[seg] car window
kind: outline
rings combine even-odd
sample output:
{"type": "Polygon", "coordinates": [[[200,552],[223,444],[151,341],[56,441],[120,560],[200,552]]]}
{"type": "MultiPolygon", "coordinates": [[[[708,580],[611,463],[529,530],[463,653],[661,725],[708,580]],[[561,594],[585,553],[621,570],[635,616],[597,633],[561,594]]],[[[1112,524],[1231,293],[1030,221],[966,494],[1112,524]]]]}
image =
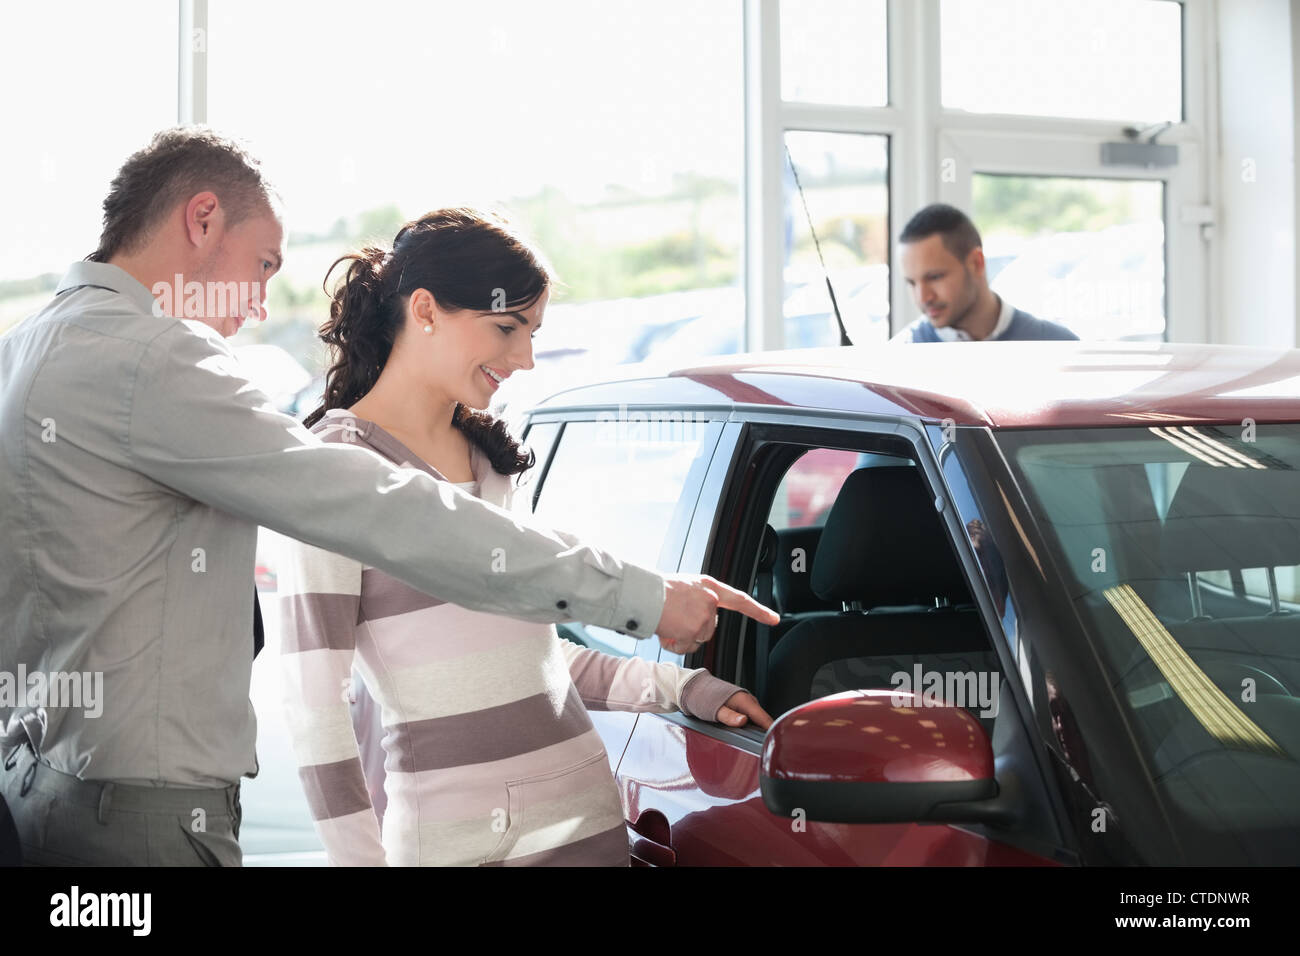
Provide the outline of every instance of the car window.
{"type": "Polygon", "coordinates": [[[547,467],[552,450],[562,424],[558,422],[543,422],[532,425],[525,434],[523,443],[524,447],[530,449],[536,457],[534,466],[522,474],[514,500],[517,508],[527,511],[535,510],[536,494],[540,487],[540,477],[547,467]]]}
{"type": "MultiPolygon", "coordinates": [[[[691,508],[694,501],[683,501],[683,492],[694,464],[713,449],[705,440],[708,422],[676,420],[650,421],[587,421],[566,423],[539,492],[535,514],[543,523],[572,534],[622,559],[651,568],[675,571],[681,542],[665,541],[679,508],[691,508]]],[[[561,628],[561,635],[614,654],[634,656],[639,639],[602,628],[573,625],[561,628]]]]}
{"type": "Polygon", "coordinates": [[[991,733],[1002,672],[946,529],[933,504],[933,495],[911,458],[818,446],[803,451],[786,470],[773,491],[765,522],[775,531],[775,554],[757,572],[754,592],[760,601],[770,599],[783,618],[776,627],[748,626],[740,673],[743,680],[751,680],[765,708],[775,716],[808,701],[855,688],[908,688],[917,679],[964,689],[952,702],[969,710],[991,733]]]}
{"type": "Polygon", "coordinates": [[[969,480],[959,454],[949,454],[942,458],[942,467],[947,486],[973,552],[983,574],[994,612],[1001,624],[1003,633],[1013,656],[1019,653],[1019,613],[1014,596],[1011,591],[1001,549],[972,493],[969,480]]]}
{"type": "Polygon", "coordinates": [[[767,522],[776,530],[825,524],[825,518],[847,475],[857,467],[860,452],[841,449],[817,448],[806,452],[788,469],[777,490],[767,522]]]}

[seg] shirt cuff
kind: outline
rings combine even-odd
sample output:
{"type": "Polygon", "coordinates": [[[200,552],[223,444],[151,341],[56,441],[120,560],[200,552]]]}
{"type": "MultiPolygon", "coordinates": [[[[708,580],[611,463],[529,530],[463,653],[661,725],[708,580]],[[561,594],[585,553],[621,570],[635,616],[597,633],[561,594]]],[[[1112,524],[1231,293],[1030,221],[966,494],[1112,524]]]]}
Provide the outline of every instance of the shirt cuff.
{"type": "Polygon", "coordinates": [[[682,689],[679,709],[687,715],[716,723],[718,711],[733,694],[746,690],[739,686],[709,674],[706,670],[701,669],[688,679],[682,689]]]}
{"type": "Polygon", "coordinates": [[[621,634],[629,634],[637,638],[648,638],[655,634],[661,618],[665,601],[666,589],[664,578],[659,574],[633,564],[624,563],[622,581],[617,606],[607,626],[621,634]]]}

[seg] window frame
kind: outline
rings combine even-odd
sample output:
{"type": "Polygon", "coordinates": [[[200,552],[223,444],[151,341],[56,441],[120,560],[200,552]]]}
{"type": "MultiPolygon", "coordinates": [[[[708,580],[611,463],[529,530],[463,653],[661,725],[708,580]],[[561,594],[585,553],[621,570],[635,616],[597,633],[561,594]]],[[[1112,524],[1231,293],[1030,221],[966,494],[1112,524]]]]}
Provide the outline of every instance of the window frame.
{"type": "MultiPolygon", "coordinates": [[[[753,433],[766,429],[779,434],[781,444],[850,448],[854,450],[905,452],[922,472],[927,487],[945,502],[939,514],[972,596],[1014,702],[1015,714],[1007,714],[1011,732],[1000,732],[994,758],[1010,760],[1016,768],[1024,800],[1032,805],[1032,814],[1015,829],[998,829],[976,824],[956,825],[986,838],[1067,863],[1077,863],[1082,856],[1042,740],[1027,713],[1027,703],[1018,670],[993,607],[987,584],[955,507],[954,498],[938,461],[952,451],[932,444],[934,427],[915,420],[842,415],[819,410],[774,412],[768,407],[736,408],[717,448],[683,550],[681,570],[709,574],[744,591],[754,586],[761,529],[754,514],[759,500],[770,506],[766,493],[753,495],[744,472],[757,450],[753,433]],[[738,555],[752,553],[745,582],[727,574],[723,553],[732,542],[738,555]]],[[[735,676],[734,661],[745,624],[739,613],[721,613],[715,639],[690,657],[659,649],[655,659],[689,667],[707,666],[711,672],[728,680],[735,676]]],[[[752,727],[732,729],[675,712],[652,715],[760,758],[765,734],[752,727]]],[[[765,490],[774,492],[783,472],[765,490]]]]}
{"type": "MultiPolygon", "coordinates": [[[[786,164],[786,136],[791,133],[828,133],[846,135],[877,136],[884,139],[885,153],[886,228],[885,265],[889,270],[888,297],[888,324],[886,343],[894,334],[894,315],[899,301],[896,297],[895,269],[892,260],[895,243],[893,233],[895,226],[895,192],[899,178],[894,173],[897,138],[895,133],[879,126],[877,121],[868,120],[865,128],[839,128],[842,119],[803,114],[804,104],[785,104],[787,115],[781,134],[782,162],[786,164]]],[[[766,348],[781,348],[788,347],[785,341],[785,287],[784,268],[778,269],[782,293],[778,314],[781,338],[779,344],[767,344],[766,348]]],[[[808,228],[808,220],[804,213],[804,199],[796,197],[794,201],[794,237],[798,238],[801,228],[808,228]]],[[[825,107],[836,111],[889,109],[889,107],[825,107]]],[[[834,312],[828,295],[827,308],[833,316],[834,312]]],[[[849,323],[845,323],[846,332],[852,335],[849,323]]],[[[817,235],[819,241],[827,239],[826,235],[817,235]]],[[[785,251],[782,245],[782,265],[785,259],[785,251]]],[[[791,150],[790,159],[795,159],[795,154],[791,150]]],[[[853,342],[857,345],[874,343],[853,342]]],[[[837,292],[837,302],[842,292],[837,292]]]]}
{"type": "MultiPolygon", "coordinates": [[[[1039,154],[1035,167],[987,168],[973,140],[960,153],[946,152],[973,136],[1009,137],[1014,146],[1034,153],[1044,137],[1081,137],[1095,156],[1100,141],[1117,138],[1120,122],[968,113],[942,109],[940,82],[940,0],[886,0],[887,106],[861,107],[785,101],[781,96],[780,0],[743,0],[742,32],[743,172],[742,181],[743,237],[744,348],[749,351],[784,348],[783,136],[787,130],[875,134],[888,136],[890,337],[913,318],[893,231],[903,216],[939,199],[969,205],[969,168],[965,185],[944,181],[938,160],[942,156],[971,155],[979,171],[1050,175],[1078,175],[1053,160],[1050,150],[1039,154]]],[[[1218,140],[1216,76],[1218,67],[1216,10],[1213,0],[1179,0],[1183,14],[1183,119],[1161,135],[1165,142],[1176,143],[1189,162],[1173,197],[1166,188],[1167,341],[1223,341],[1222,319],[1208,316],[1203,303],[1217,295],[1221,280],[1220,256],[1207,254],[1206,244],[1213,235],[1215,189],[1220,163],[1213,145],[1218,140]]],[[[177,120],[182,123],[207,122],[207,52],[208,0],[179,0],[177,120]]]]}
{"type": "Polygon", "coordinates": [[[895,335],[915,317],[902,269],[894,228],[929,202],[942,201],[969,208],[971,172],[1100,178],[1162,178],[1165,182],[1166,340],[1196,342],[1222,338],[1204,308],[1219,284],[1219,260],[1206,251],[1214,227],[1213,184],[1218,175],[1218,161],[1209,145],[1216,141],[1214,76],[1217,68],[1217,30],[1212,0],[1182,0],[1182,120],[1161,134],[1162,141],[1180,146],[1180,165],[1164,171],[1100,166],[1100,143],[1121,138],[1122,121],[970,113],[942,108],[940,0],[887,0],[887,106],[860,107],[784,101],[780,81],[780,0],[745,0],[745,269],[746,347],[751,350],[784,348],[782,187],[784,134],[789,130],[879,134],[888,136],[890,336],[895,335]],[[956,179],[945,175],[942,158],[956,159],[956,179]],[[1204,69],[1188,69],[1189,61],[1204,65],[1204,69]]]}
{"type": "MultiPolygon", "coordinates": [[[[698,448],[697,456],[685,477],[677,505],[665,533],[659,556],[652,569],[666,574],[676,572],[680,566],[681,548],[696,511],[724,430],[723,423],[719,417],[708,417],[698,448]]],[[[529,413],[522,428],[525,440],[535,426],[557,423],[560,427],[547,451],[544,469],[538,476],[533,488],[531,514],[535,512],[556,455],[568,433],[570,424],[600,424],[602,415],[619,415],[632,412],[675,412],[679,410],[663,406],[625,406],[585,407],[579,411],[542,410],[529,413]]],[[[614,649],[597,648],[622,657],[637,657],[656,660],[660,644],[656,638],[637,639],[630,654],[614,649]]],[[[702,418],[697,414],[693,421],[700,422],[702,418]]]]}

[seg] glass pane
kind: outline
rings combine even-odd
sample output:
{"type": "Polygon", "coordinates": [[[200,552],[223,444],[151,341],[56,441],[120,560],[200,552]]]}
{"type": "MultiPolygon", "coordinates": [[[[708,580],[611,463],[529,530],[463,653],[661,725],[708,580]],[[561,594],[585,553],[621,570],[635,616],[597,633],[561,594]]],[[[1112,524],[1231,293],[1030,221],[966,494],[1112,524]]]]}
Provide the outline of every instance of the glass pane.
{"type": "Polygon", "coordinates": [[[1180,4],[1171,0],[1090,0],[1086,4],[1061,0],[941,0],[941,86],[943,107],[974,112],[1158,122],[1182,120],[1182,24],[1180,4]]]}
{"type": "Polygon", "coordinates": [[[840,449],[819,448],[810,450],[800,457],[784,476],[776,492],[768,522],[775,530],[824,525],[828,513],[849,473],[857,467],[861,456],[859,452],[840,449]]]}
{"type": "Polygon", "coordinates": [[[918,467],[907,457],[817,447],[804,452],[783,476],[767,520],[777,534],[771,573],[772,599],[786,621],[766,660],[756,641],[757,672],[772,674],[760,696],[770,713],[783,712],[799,703],[854,688],[900,687],[897,675],[931,670],[985,675],[980,700],[952,695],[948,699],[968,708],[991,731],[996,685],[987,681],[999,669],[975,612],[936,608],[937,603],[967,604],[970,600],[949,541],[918,467]],[[861,635],[836,626],[835,615],[846,618],[909,610],[915,613],[898,621],[923,626],[931,610],[941,615],[944,629],[956,628],[969,640],[959,652],[942,652],[918,639],[913,649],[880,647],[879,632],[867,628],[861,635]],[[916,533],[905,555],[898,555],[894,542],[878,540],[883,517],[902,508],[907,517],[902,524],[916,533]],[[875,533],[870,556],[845,548],[844,528],[858,536],[875,533]],[[888,493],[869,479],[891,477],[888,493]],[[868,471],[850,486],[845,480],[859,468],[868,471]],[[833,642],[818,639],[827,637],[831,627],[836,628],[833,642]],[[837,571],[830,567],[839,558],[846,562],[837,571]],[[910,573],[894,568],[901,559],[910,573]],[[852,488],[853,501],[843,500],[852,488]],[[827,534],[838,539],[829,545],[827,534]]]}
{"type": "Polygon", "coordinates": [[[1246,569],[1239,570],[1241,587],[1239,591],[1234,585],[1233,573],[1228,571],[1210,571],[1198,573],[1198,583],[1202,590],[1222,597],[1236,595],[1262,605],[1271,606],[1274,588],[1280,604],[1300,606],[1300,566],[1246,569]],[[1273,578],[1270,583],[1270,570],[1273,578]]]}
{"type": "Polygon", "coordinates": [[[786,348],[836,346],[841,342],[810,222],[811,218],[846,330],[854,345],[888,340],[889,266],[888,136],[792,131],[785,136],[790,161],[785,165],[785,292],[784,305],[786,348]]]}
{"type": "Polygon", "coordinates": [[[1085,339],[1160,340],[1165,332],[1164,183],[1157,181],[1033,177],[975,174],[972,178],[972,217],[981,233],[991,288],[1012,305],[1042,319],[1060,322],[1085,339]]]}
{"type": "MultiPolygon", "coordinates": [[[[1105,686],[1125,712],[1179,845],[1196,849],[1184,861],[1196,865],[1296,864],[1296,841],[1278,839],[1300,827],[1300,810],[1294,798],[1300,779],[1294,744],[1300,728],[1300,660],[1294,652],[1300,629],[1300,607],[1280,592],[1278,611],[1271,608],[1266,568],[1279,568],[1293,581],[1300,557],[1300,507],[1295,476],[1300,465],[1300,424],[1270,424],[1246,437],[1238,425],[1002,431],[996,437],[1045,539],[1064,591],[1055,615],[1078,617],[1106,671],[1105,686]],[[1153,482],[1153,466],[1162,466],[1169,480],[1153,482]],[[1194,593],[1190,582],[1205,577],[1194,593]]],[[[1061,740],[1095,769],[1110,764],[1112,750],[1106,738],[1061,740]]]]}
{"type": "Polygon", "coordinates": [[[538,244],[561,280],[535,343],[536,369],[514,376],[494,396],[493,409],[518,408],[615,363],[645,359],[654,341],[679,322],[737,337],[743,326],[743,294],[739,283],[744,219],[740,191],[742,132],[741,5],[670,0],[652,5],[573,0],[559,17],[546,5],[514,0],[482,5],[420,4],[374,0],[358,18],[354,4],[333,0],[315,4],[309,17],[295,5],[228,0],[210,6],[210,115],[214,125],[238,129],[250,138],[284,187],[290,230],[285,268],[269,288],[270,321],[239,336],[279,343],[309,368],[322,369],[325,353],[315,334],[326,311],[321,282],[333,258],[370,237],[390,243],[401,222],[440,206],[470,204],[500,209],[538,244]],[[295,98],[292,121],[264,105],[280,90],[308,89],[312,95],[295,98]]]}
{"type": "Polygon", "coordinates": [[[888,103],[888,76],[886,6],[884,0],[783,0],[780,9],[781,84],[783,100],[858,106],[882,106],[888,103]]]}
{"type": "MultiPolygon", "coordinates": [[[[566,425],[543,484],[535,514],[540,523],[568,532],[623,559],[648,568],[660,568],[666,532],[672,525],[689,472],[699,453],[708,423],[691,420],[678,413],[673,420],[651,421],[636,418],[634,412],[621,421],[571,422],[566,425]]],[[[585,643],[623,655],[635,655],[638,639],[602,628],[585,627],[585,643]]]]}
{"type": "Polygon", "coordinates": [[[6,147],[0,155],[0,333],[46,304],[67,266],[96,249],[101,231],[102,204],[116,171],[129,155],[147,144],[156,131],[177,123],[178,6],[175,0],[147,0],[127,5],[77,0],[45,4],[6,4],[0,39],[0,88],[4,88],[6,147]]]}

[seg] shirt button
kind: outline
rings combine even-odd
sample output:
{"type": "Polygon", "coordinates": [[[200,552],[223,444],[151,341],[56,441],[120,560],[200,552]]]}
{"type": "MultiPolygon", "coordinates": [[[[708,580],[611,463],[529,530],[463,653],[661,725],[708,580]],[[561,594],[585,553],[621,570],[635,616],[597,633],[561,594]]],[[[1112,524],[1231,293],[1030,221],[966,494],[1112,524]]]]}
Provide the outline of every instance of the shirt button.
{"type": "Polygon", "coordinates": [[[557,608],[562,610],[567,608],[567,601],[563,600],[559,600],[556,604],[557,608]]]}
{"type": "Polygon", "coordinates": [[[625,627],[629,630],[634,631],[638,629],[639,626],[637,621],[634,619],[630,619],[626,622],[625,627]]]}

